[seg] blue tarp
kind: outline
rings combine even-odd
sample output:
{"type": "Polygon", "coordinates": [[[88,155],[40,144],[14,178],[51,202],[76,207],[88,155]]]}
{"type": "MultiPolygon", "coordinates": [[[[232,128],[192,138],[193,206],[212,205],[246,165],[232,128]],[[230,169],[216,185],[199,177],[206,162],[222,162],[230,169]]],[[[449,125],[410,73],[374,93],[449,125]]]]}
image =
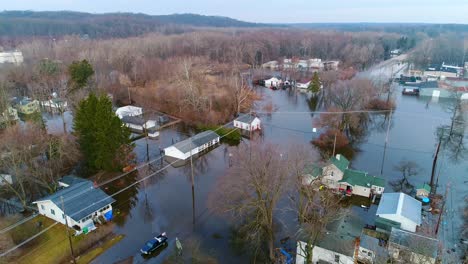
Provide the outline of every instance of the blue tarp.
{"type": "Polygon", "coordinates": [[[108,221],[112,220],[113,215],[113,211],[111,210],[107,212],[104,214],[105,219],[108,221]]]}

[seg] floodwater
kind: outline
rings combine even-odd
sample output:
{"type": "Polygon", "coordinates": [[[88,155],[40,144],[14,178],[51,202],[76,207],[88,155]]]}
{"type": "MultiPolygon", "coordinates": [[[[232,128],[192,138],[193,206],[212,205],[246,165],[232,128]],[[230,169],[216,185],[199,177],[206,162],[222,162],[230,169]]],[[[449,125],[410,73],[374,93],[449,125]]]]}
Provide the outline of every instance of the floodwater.
{"type": "MultiPolygon", "coordinates": [[[[174,168],[158,159],[160,150],[192,134],[191,130],[179,125],[162,130],[158,139],[141,139],[137,141],[135,151],[139,162],[154,160],[150,169],[140,171],[140,175],[132,174],[110,184],[105,188],[108,193],[113,193],[148,175],[154,175],[117,195],[114,206],[115,216],[115,233],[126,235],[123,240],[93,261],[93,263],[111,263],[124,260],[133,260],[133,263],[160,263],[174,252],[175,236],[184,244],[189,239],[198,241],[202,252],[218,259],[219,263],[241,263],[248,262],[243,255],[233,249],[230,244],[231,229],[226,219],[212,214],[207,208],[207,200],[210,193],[216,189],[216,181],[224,175],[229,163],[228,157],[233,147],[222,144],[194,161],[194,201],[192,197],[190,165],[174,168]],[[138,251],[147,239],[165,231],[170,239],[169,247],[156,256],[149,258],[143,258],[138,251]],[[153,173],[160,168],[164,168],[160,173],[153,173]]],[[[434,101],[429,98],[421,98],[401,95],[401,87],[396,87],[394,94],[397,107],[391,118],[385,157],[383,158],[388,121],[381,115],[371,115],[365,134],[354,146],[354,154],[351,161],[351,167],[379,176],[382,169],[382,177],[387,180],[386,192],[390,192],[392,187],[388,183],[402,176],[393,168],[402,160],[414,161],[421,167],[421,173],[408,179],[414,185],[429,182],[433,157],[438,139],[436,133],[439,126],[450,125],[449,100],[434,101]]],[[[261,114],[264,130],[263,142],[277,144],[286,151],[291,144],[299,144],[313,148],[311,141],[318,136],[319,132],[313,133],[313,120],[318,115],[309,112],[321,110],[310,103],[308,95],[290,90],[273,91],[269,89],[257,87],[256,91],[264,97],[258,108],[264,103],[273,102],[276,111],[270,115],[261,114]]],[[[446,247],[457,249],[462,218],[463,199],[468,193],[466,172],[468,168],[465,156],[455,163],[449,149],[441,149],[436,173],[439,178],[438,193],[444,194],[448,185],[447,211],[443,218],[440,238],[446,247]]],[[[372,206],[367,212],[359,206],[353,206],[352,211],[368,224],[372,224],[377,206],[372,206]]],[[[290,228],[293,218],[287,214],[282,214],[281,218],[289,228],[282,229],[277,237],[289,236],[294,238],[294,231],[290,228]]],[[[58,129],[63,128],[60,116],[54,121],[48,120],[47,124],[58,129]]]]}

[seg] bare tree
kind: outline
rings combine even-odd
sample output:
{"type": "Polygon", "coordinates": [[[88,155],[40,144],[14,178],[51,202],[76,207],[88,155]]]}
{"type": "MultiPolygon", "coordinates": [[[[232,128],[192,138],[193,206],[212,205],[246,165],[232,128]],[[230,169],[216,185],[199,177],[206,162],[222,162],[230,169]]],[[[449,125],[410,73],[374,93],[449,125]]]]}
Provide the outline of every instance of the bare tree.
{"type": "Polygon", "coordinates": [[[210,200],[211,207],[221,213],[226,213],[231,216],[239,229],[248,236],[248,240],[253,244],[256,253],[262,246],[267,246],[269,259],[273,261],[275,257],[274,251],[275,231],[274,233],[275,214],[278,209],[277,206],[279,200],[285,192],[290,182],[291,174],[288,157],[287,153],[282,153],[279,148],[271,145],[254,145],[249,146],[243,145],[234,153],[232,165],[227,177],[223,177],[219,184],[217,191],[210,200]]]}
{"type": "Polygon", "coordinates": [[[420,170],[421,170],[418,164],[413,161],[403,160],[398,163],[400,164],[394,166],[394,170],[395,170],[401,173],[402,179],[391,182],[391,184],[395,189],[396,187],[396,191],[401,191],[406,193],[410,193],[414,191],[414,186],[410,183],[408,179],[413,176],[419,174],[420,170]]]}

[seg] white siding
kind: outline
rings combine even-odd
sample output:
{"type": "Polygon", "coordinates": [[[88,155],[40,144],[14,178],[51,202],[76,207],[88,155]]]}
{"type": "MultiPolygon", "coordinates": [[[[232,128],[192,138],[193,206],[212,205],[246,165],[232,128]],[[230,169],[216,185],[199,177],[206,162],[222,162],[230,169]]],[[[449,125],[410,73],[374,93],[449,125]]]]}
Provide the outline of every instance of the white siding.
{"type": "Polygon", "coordinates": [[[370,195],[370,188],[368,187],[359,186],[355,185],[357,186],[353,186],[353,193],[354,195],[358,195],[366,197],[369,197],[370,195]]]}
{"type": "MultiPolygon", "coordinates": [[[[319,260],[325,261],[331,263],[350,264],[354,264],[354,257],[348,256],[332,251],[322,248],[318,246],[314,246],[312,254],[312,263],[318,263],[319,260]],[[339,262],[334,261],[339,257],[339,262]]],[[[305,264],[306,262],[305,258],[306,254],[305,254],[304,250],[307,244],[299,240],[296,253],[296,264],[305,264]]]]}
{"type": "Polygon", "coordinates": [[[373,185],[371,186],[372,188],[370,189],[374,190],[374,193],[381,195],[384,191],[384,187],[382,187],[373,185]]]}
{"type": "Polygon", "coordinates": [[[260,119],[259,118],[255,118],[251,123],[251,124],[238,121],[239,120],[234,120],[234,127],[236,127],[245,130],[249,131],[254,130],[260,129],[261,123],[260,119]]]}
{"type": "Polygon", "coordinates": [[[180,150],[173,146],[171,146],[164,149],[165,156],[173,157],[174,158],[184,160],[190,157],[190,152],[188,153],[182,153],[180,150]]]}
{"type": "Polygon", "coordinates": [[[324,167],[323,170],[323,174],[322,183],[328,188],[333,189],[337,189],[338,187],[338,181],[342,179],[343,177],[343,172],[336,167],[335,165],[331,164],[329,165],[324,167]]]}

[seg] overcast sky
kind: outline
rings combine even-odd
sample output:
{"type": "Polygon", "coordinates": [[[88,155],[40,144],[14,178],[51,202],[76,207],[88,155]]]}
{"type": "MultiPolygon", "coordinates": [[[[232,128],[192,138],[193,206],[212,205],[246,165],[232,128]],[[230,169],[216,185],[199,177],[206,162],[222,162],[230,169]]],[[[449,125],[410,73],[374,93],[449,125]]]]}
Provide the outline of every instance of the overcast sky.
{"type": "Polygon", "coordinates": [[[179,13],[194,13],[206,15],[215,15],[226,16],[246,21],[271,23],[298,22],[415,22],[438,23],[461,23],[468,24],[468,0],[167,0],[163,1],[159,0],[8,0],[3,0],[1,4],[0,9],[9,10],[32,10],[36,11],[53,10],[69,10],[95,13],[116,12],[138,12],[155,15],[179,13]]]}

